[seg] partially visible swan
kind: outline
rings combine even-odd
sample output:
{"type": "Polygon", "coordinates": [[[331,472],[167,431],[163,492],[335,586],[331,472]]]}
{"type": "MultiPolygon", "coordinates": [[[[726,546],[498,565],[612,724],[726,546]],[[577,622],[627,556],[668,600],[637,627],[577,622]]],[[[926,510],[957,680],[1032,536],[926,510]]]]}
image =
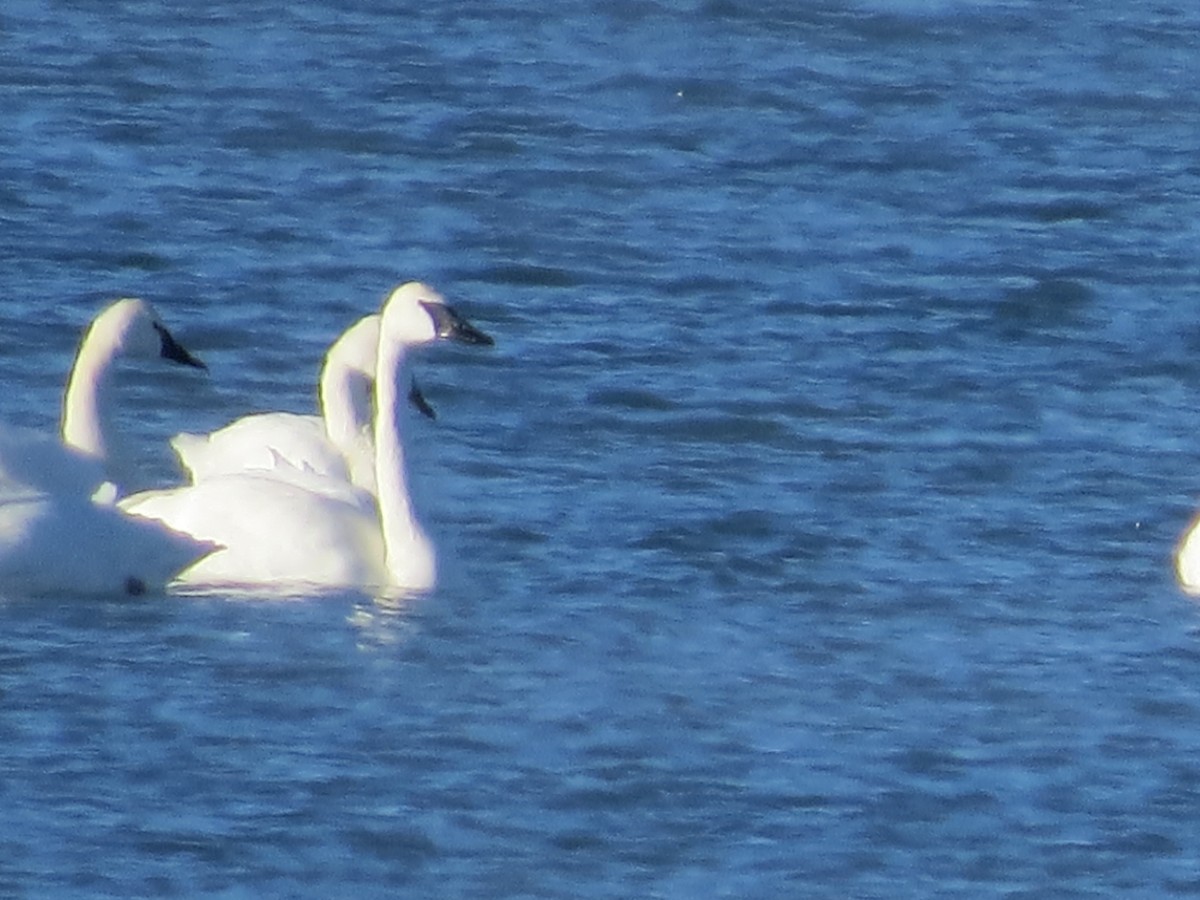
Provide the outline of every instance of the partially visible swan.
{"type": "Polygon", "coordinates": [[[296,479],[280,479],[267,472],[242,471],[201,480],[191,486],[139,494],[122,501],[124,510],[159,520],[178,530],[223,547],[182,573],[177,582],[190,587],[272,588],[280,591],[342,588],[426,590],[435,582],[435,552],[414,513],[409,496],[400,424],[401,404],[397,385],[410,348],[444,338],[472,344],[492,344],[492,339],[461,319],[433,289],[414,281],[396,288],[385,302],[380,314],[375,383],[374,460],[378,504],[346,482],[305,471],[296,479]]]}
{"type": "Polygon", "coordinates": [[[1200,516],[1197,516],[1189,525],[1176,547],[1175,556],[1175,565],[1176,575],[1181,587],[1186,593],[1200,597],[1200,516]]]}
{"type": "Polygon", "coordinates": [[[163,586],[178,572],[214,549],[213,545],[176,533],[158,524],[140,521],[107,504],[93,502],[93,497],[113,474],[107,415],[111,369],[119,356],[156,356],[193,366],[204,367],[175,341],[147,302],[127,298],[110,305],[96,317],[81,341],[64,396],[61,438],[23,429],[0,428],[0,590],[140,593],[163,586]]]}
{"type": "MultiPolygon", "coordinates": [[[[320,416],[278,412],[249,414],[209,434],[179,433],[170,442],[192,483],[249,470],[293,479],[302,472],[346,481],[374,497],[376,490],[372,408],[380,314],[372,313],[353,323],[327,350],[318,385],[320,416]]],[[[408,399],[426,417],[436,417],[414,381],[408,399]]]]}
{"type": "Polygon", "coordinates": [[[302,471],[347,481],[375,495],[374,444],[371,429],[371,402],[379,337],[379,315],[375,313],[359,319],[338,338],[327,352],[319,380],[320,417],[280,412],[247,415],[210,434],[181,433],[170,441],[193,483],[246,470],[272,470],[285,475],[302,471]]]}
{"type": "Polygon", "coordinates": [[[215,549],[215,545],[177,533],[162,524],[125,514],[115,506],[93,502],[88,494],[23,491],[18,487],[0,489],[0,592],[137,594],[160,590],[177,574],[215,549]]]}

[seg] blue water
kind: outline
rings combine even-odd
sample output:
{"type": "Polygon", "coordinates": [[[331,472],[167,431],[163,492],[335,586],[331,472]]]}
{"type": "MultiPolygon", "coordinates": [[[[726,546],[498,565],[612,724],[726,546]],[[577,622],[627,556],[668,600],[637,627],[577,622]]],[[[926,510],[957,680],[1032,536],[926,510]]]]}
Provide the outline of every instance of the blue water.
{"type": "Polygon", "coordinates": [[[312,410],[315,375],[327,342],[400,280],[426,279],[498,341],[494,350],[434,348],[417,365],[438,422],[417,424],[412,454],[422,511],[443,560],[438,589],[403,605],[354,596],[314,599],[6,597],[0,604],[0,896],[873,898],[1200,895],[1200,613],[1173,583],[1170,550],[1200,501],[1200,314],[1195,301],[1200,214],[1200,8],[1190,4],[733,0],[399,4],[6,0],[0,13],[0,420],[51,430],[79,330],[109,298],[145,295],[212,374],[132,367],[122,414],[152,484],[176,479],[165,438],[261,409],[312,410]]]}

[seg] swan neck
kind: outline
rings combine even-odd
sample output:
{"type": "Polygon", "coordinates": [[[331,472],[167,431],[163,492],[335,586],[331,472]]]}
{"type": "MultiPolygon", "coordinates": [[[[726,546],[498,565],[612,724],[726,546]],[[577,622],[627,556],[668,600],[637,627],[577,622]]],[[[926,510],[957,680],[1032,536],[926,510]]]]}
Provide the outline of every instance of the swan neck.
{"type": "Polygon", "coordinates": [[[396,581],[417,588],[431,587],[433,578],[431,552],[428,541],[415,516],[410,499],[400,423],[403,409],[397,385],[404,366],[405,348],[398,343],[380,342],[376,385],[375,454],[379,512],[388,570],[396,581]]]}
{"type": "Polygon", "coordinates": [[[355,421],[354,397],[350,384],[349,373],[344,366],[329,364],[322,374],[319,389],[319,401],[326,433],[332,444],[344,453],[358,430],[364,423],[355,421]]]}
{"type": "Polygon", "coordinates": [[[110,448],[110,442],[107,427],[112,364],[118,349],[114,342],[101,338],[94,327],[89,329],[81,343],[69,376],[63,402],[61,432],[64,443],[91,457],[107,462],[110,448]]]}
{"type": "Polygon", "coordinates": [[[343,364],[336,360],[330,360],[322,372],[319,385],[319,401],[324,430],[329,441],[345,461],[351,482],[371,494],[376,495],[375,461],[370,436],[372,423],[370,379],[359,370],[343,364]]]}

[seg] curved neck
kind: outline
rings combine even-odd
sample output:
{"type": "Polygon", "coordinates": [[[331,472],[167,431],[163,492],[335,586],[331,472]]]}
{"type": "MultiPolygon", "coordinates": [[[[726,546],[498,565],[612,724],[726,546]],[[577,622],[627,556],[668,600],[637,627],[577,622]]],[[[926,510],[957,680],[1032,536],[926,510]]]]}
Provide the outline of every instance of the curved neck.
{"type": "Polygon", "coordinates": [[[111,443],[107,428],[111,369],[118,347],[111,341],[102,339],[93,327],[85,334],[70,373],[63,401],[61,432],[63,443],[107,464],[111,443]]]}
{"type": "Polygon", "coordinates": [[[381,341],[377,363],[375,429],[375,458],[379,513],[388,570],[396,583],[418,589],[431,588],[434,580],[434,565],[432,549],[414,514],[409,494],[400,426],[403,405],[400,401],[397,384],[404,361],[404,347],[396,343],[381,341]]]}
{"type": "Polygon", "coordinates": [[[331,361],[322,372],[319,387],[319,402],[327,436],[333,445],[345,454],[363,429],[370,425],[370,390],[366,378],[347,366],[331,361]]]}
{"type": "Polygon", "coordinates": [[[368,437],[371,426],[371,392],[369,380],[357,370],[331,361],[322,372],[319,388],[319,402],[326,436],[345,461],[352,483],[372,493],[376,494],[375,462],[368,437]]]}

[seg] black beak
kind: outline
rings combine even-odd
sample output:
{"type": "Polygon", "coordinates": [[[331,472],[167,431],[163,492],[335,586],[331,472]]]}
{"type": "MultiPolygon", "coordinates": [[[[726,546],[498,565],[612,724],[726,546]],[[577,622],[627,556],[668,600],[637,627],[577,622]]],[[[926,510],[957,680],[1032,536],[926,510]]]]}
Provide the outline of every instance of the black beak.
{"type": "Polygon", "coordinates": [[[154,326],[160,338],[161,344],[160,355],[165,359],[189,366],[207,370],[207,366],[200,360],[188,352],[182,345],[177,342],[165,327],[155,322],[154,326]]]}
{"type": "Polygon", "coordinates": [[[436,420],[436,412],[426,400],[419,388],[419,387],[414,377],[408,397],[411,404],[422,414],[432,420],[436,420]]]}
{"type": "Polygon", "coordinates": [[[471,325],[451,307],[445,304],[421,301],[422,306],[433,320],[437,337],[469,344],[491,346],[495,341],[488,335],[471,325]]]}

